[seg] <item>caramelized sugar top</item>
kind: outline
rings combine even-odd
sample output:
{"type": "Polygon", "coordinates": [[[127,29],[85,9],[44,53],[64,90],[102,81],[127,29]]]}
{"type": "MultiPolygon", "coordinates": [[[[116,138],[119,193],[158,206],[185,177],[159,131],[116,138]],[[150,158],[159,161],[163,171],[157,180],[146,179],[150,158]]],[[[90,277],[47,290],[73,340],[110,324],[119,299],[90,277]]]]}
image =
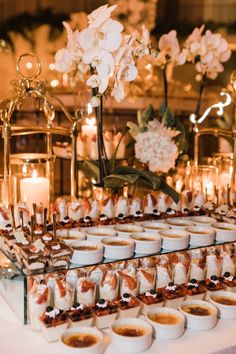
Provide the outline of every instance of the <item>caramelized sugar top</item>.
{"type": "Polygon", "coordinates": [[[114,332],[120,335],[128,337],[139,337],[145,335],[145,329],[141,327],[136,326],[127,324],[127,325],[118,326],[114,328],[113,327],[114,332]]]}
{"type": "Polygon", "coordinates": [[[84,348],[89,347],[95,345],[98,341],[98,337],[94,335],[82,333],[76,333],[67,337],[63,340],[65,344],[71,347],[78,348],[84,348]]]}
{"type": "Polygon", "coordinates": [[[171,325],[176,324],[180,322],[180,318],[178,316],[168,313],[155,313],[157,314],[150,315],[149,318],[153,321],[158,323],[163,324],[171,325]]]}
{"type": "Polygon", "coordinates": [[[208,316],[212,314],[212,312],[210,308],[206,306],[202,305],[189,304],[189,305],[182,306],[183,311],[190,314],[200,316],[208,316]]]}

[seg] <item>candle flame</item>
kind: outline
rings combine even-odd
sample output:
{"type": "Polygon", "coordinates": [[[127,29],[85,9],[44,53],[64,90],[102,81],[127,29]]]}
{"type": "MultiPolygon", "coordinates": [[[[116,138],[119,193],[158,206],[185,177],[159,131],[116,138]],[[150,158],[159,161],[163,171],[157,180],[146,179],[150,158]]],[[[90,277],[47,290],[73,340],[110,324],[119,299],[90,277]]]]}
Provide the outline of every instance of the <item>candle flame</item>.
{"type": "Polygon", "coordinates": [[[22,168],[22,173],[25,174],[27,173],[27,166],[24,164],[22,168]]]}
{"type": "Polygon", "coordinates": [[[85,120],[87,125],[92,126],[94,126],[96,122],[96,121],[95,117],[91,118],[86,117],[85,120]]]}
{"type": "Polygon", "coordinates": [[[37,171],[38,170],[34,169],[32,175],[32,176],[35,180],[37,177],[37,171]]]}
{"type": "Polygon", "coordinates": [[[90,114],[92,114],[92,108],[93,110],[91,103],[88,103],[87,109],[87,113],[90,114]]]}

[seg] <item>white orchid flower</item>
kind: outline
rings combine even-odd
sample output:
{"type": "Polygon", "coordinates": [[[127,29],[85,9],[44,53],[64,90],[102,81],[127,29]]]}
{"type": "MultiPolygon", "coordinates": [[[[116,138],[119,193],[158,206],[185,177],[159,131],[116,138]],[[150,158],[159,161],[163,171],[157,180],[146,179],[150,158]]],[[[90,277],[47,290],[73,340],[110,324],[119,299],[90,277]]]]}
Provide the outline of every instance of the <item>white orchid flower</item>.
{"type": "Polygon", "coordinates": [[[162,35],[160,38],[158,45],[159,51],[160,51],[157,56],[157,64],[161,66],[171,62],[176,65],[181,65],[185,63],[186,59],[186,52],[184,51],[181,52],[179,44],[177,37],[177,33],[174,29],[167,34],[162,35]]]}
{"type": "Polygon", "coordinates": [[[108,75],[112,74],[114,70],[115,62],[113,56],[107,51],[98,47],[97,47],[85,52],[82,57],[83,63],[91,65],[99,71],[99,68],[104,65],[105,65],[109,68],[108,71],[108,75]]]}
{"type": "Polygon", "coordinates": [[[125,98],[125,94],[124,87],[122,81],[119,81],[115,86],[111,92],[111,96],[115,98],[114,99],[118,102],[120,102],[125,98]]]}
{"type": "Polygon", "coordinates": [[[87,85],[91,87],[92,88],[98,88],[99,93],[102,94],[105,92],[108,86],[109,80],[109,76],[103,75],[105,76],[100,76],[96,74],[94,74],[90,76],[90,77],[87,81],[87,85]]]}
{"type": "Polygon", "coordinates": [[[107,19],[99,28],[91,28],[89,27],[80,32],[79,42],[83,50],[87,51],[97,46],[108,51],[112,53],[118,49],[121,43],[122,37],[121,33],[123,30],[123,26],[119,22],[109,19],[107,19]]]}
{"type": "Polygon", "coordinates": [[[62,73],[66,72],[66,73],[71,71],[71,69],[73,61],[73,55],[67,48],[63,48],[59,50],[58,50],[55,56],[55,70],[56,70],[62,73]]]}
{"type": "Polygon", "coordinates": [[[94,107],[98,107],[100,104],[100,100],[98,96],[93,96],[90,101],[91,106],[94,107]]]}
{"type": "Polygon", "coordinates": [[[101,26],[106,20],[110,18],[112,12],[116,9],[117,5],[115,5],[108,7],[108,4],[107,4],[105,5],[104,5],[95,10],[91,13],[88,16],[89,27],[92,28],[97,28],[101,26]]]}
{"type": "Polygon", "coordinates": [[[195,67],[198,72],[207,77],[211,79],[215,79],[218,75],[218,74],[224,70],[222,63],[228,61],[231,55],[231,51],[227,42],[221,35],[222,34],[212,33],[209,29],[203,35],[204,25],[200,28],[195,28],[192,33],[187,39],[185,43],[185,47],[187,52],[187,57],[188,61],[195,62],[197,58],[197,62],[195,67]]]}

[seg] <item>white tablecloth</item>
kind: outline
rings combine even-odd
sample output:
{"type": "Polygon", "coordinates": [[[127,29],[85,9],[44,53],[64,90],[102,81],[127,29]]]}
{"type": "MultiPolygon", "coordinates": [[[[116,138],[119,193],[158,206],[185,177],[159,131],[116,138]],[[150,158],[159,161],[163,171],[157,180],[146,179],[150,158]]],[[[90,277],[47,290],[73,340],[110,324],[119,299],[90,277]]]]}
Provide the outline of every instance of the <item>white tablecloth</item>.
{"type": "MultiPolygon", "coordinates": [[[[185,334],[180,338],[176,340],[155,340],[151,348],[144,353],[147,354],[220,354],[236,354],[236,320],[219,320],[216,327],[214,329],[207,331],[200,331],[186,330],[185,334]]],[[[23,326],[18,320],[3,298],[0,296],[0,354],[54,354],[63,353],[59,342],[48,344],[44,339],[39,332],[32,332],[29,326],[23,326]]],[[[105,354],[118,354],[117,349],[110,345],[108,336],[105,332],[105,354]]]]}

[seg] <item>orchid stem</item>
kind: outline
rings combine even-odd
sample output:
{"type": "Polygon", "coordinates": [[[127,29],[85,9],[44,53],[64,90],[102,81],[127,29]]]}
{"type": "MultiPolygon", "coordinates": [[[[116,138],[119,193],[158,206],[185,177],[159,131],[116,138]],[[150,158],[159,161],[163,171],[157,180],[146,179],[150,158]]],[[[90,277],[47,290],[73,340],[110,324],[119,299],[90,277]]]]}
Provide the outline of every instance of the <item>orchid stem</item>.
{"type": "Polygon", "coordinates": [[[164,66],[164,68],[162,70],[163,75],[164,91],[164,98],[165,110],[168,106],[168,85],[166,71],[166,66],[164,66]]]}
{"type": "Polygon", "coordinates": [[[196,116],[196,118],[198,118],[200,114],[201,104],[202,96],[206,83],[206,77],[205,74],[202,78],[200,85],[199,92],[199,94],[196,108],[195,112],[196,116]]]}

